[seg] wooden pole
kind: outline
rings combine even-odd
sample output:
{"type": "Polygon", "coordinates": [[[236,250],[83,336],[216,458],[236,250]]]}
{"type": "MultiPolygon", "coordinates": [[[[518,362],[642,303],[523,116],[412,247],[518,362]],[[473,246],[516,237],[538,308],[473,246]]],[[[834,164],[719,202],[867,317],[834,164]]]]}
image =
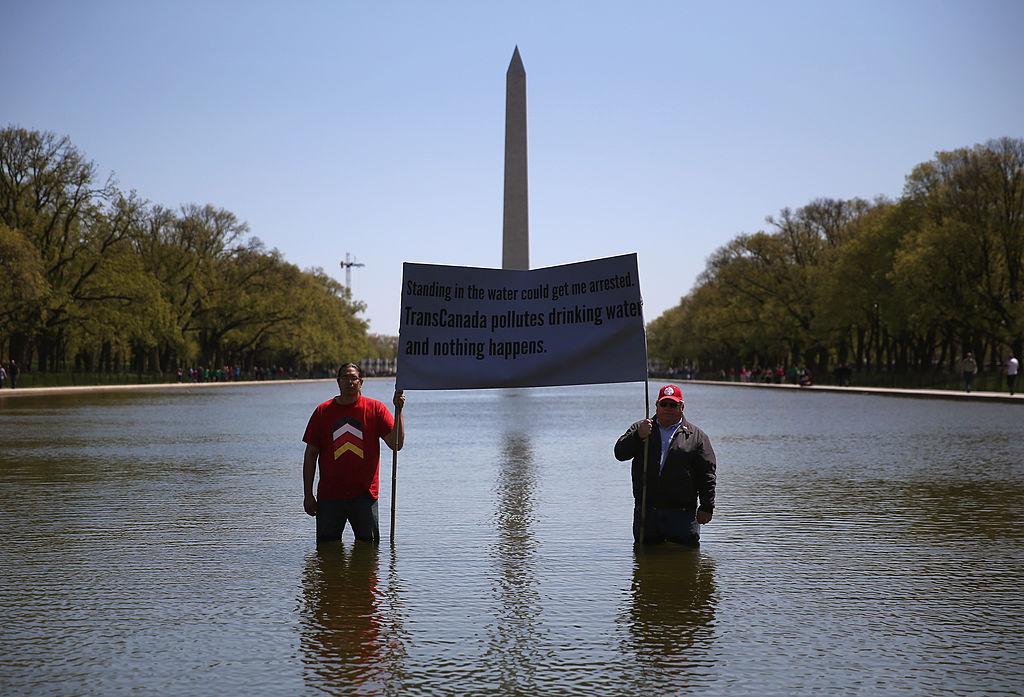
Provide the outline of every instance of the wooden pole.
{"type": "MultiPolygon", "coordinates": [[[[643,455],[643,469],[642,491],[640,525],[640,538],[639,543],[643,543],[645,533],[646,517],[647,477],[648,457],[650,440],[653,436],[653,428],[648,437],[644,442],[643,455]]],[[[645,419],[650,418],[649,379],[645,378],[644,384],[645,408],[645,419]]]]}
{"type": "MultiPolygon", "coordinates": [[[[390,531],[390,541],[392,546],[394,545],[396,518],[397,484],[397,471],[398,447],[401,447],[401,443],[395,442],[396,448],[392,450],[392,477],[390,531]]],[[[396,402],[395,418],[394,418],[396,430],[402,422],[402,404],[396,402]]],[[[403,427],[403,441],[404,439],[404,425],[403,427]]]]}
{"type": "Polygon", "coordinates": [[[394,544],[395,534],[396,512],[397,486],[397,464],[398,454],[397,450],[393,450],[392,455],[392,479],[390,523],[390,540],[392,545],[394,544]]]}

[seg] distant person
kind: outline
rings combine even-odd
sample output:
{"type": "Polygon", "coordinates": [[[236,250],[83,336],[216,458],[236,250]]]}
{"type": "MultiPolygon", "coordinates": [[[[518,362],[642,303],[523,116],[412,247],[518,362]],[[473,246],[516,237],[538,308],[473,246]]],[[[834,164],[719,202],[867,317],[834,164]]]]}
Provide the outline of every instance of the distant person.
{"type": "Polygon", "coordinates": [[[0,389],[2,389],[7,377],[7,373],[4,365],[0,362],[0,389]]]}
{"type": "Polygon", "coordinates": [[[838,384],[838,386],[843,387],[849,386],[852,373],[852,369],[848,363],[844,362],[838,365],[835,370],[838,384]]]}
{"type": "Polygon", "coordinates": [[[973,382],[978,371],[977,363],[972,352],[968,351],[965,355],[961,362],[961,370],[966,392],[970,393],[972,388],[973,382]]]}
{"type": "Polygon", "coordinates": [[[618,439],[614,447],[614,455],[618,461],[632,460],[632,484],[634,500],[633,535],[636,543],[659,543],[666,540],[687,545],[699,545],[700,525],[709,523],[713,517],[716,483],[716,457],[708,434],[683,417],[684,404],[682,392],[677,385],[665,385],[659,390],[655,417],[636,422],[618,439]],[[644,459],[645,441],[647,446],[646,481],[644,475],[644,459]]]}
{"type": "Polygon", "coordinates": [[[15,389],[17,386],[17,380],[19,372],[19,368],[15,360],[11,358],[9,365],[8,373],[8,377],[10,381],[10,385],[11,389],[15,389]]]}
{"type": "Polygon", "coordinates": [[[1006,367],[1007,385],[1008,383],[1009,392],[1011,396],[1014,394],[1016,381],[1019,370],[1019,362],[1015,355],[1011,354],[1006,367]]]}
{"type": "Polygon", "coordinates": [[[380,438],[394,451],[400,450],[404,443],[404,427],[402,414],[405,398],[403,391],[396,390],[393,398],[397,419],[393,418],[384,403],[361,395],[363,380],[361,369],[355,364],[349,363],[340,367],[337,374],[339,394],[316,407],[309,420],[302,439],[306,444],[303,461],[304,509],[307,514],[316,518],[316,542],[340,540],[346,523],[350,523],[356,539],[375,542],[379,541],[379,520],[378,511],[380,438]],[[313,494],[313,480],[318,466],[320,471],[317,493],[313,494]]]}
{"type": "Polygon", "coordinates": [[[786,377],[787,383],[795,385],[798,381],[798,371],[795,364],[791,364],[786,372],[786,377]]]}
{"type": "Polygon", "coordinates": [[[805,366],[800,373],[799,378],[798,384],[803,387],[812,386],[813,382],[813,376],[812,372],[809,367],[805,366]]]}

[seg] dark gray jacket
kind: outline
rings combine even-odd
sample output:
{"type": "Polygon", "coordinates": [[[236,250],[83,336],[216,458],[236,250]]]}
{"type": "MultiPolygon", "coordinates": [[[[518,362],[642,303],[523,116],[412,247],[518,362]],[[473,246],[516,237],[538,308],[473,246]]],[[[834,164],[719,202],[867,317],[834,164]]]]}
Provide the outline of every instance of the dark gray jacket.
{"type": "MultiPolygon", "coordinates": [[[[649,438],[647,477],[647,506],[655,508],[679,508],[693,510],[700,510],[714,511],[716,475],[716,457],[709,438],[699,427],[684,419],[669,444],[669,450],[663,470],[659,473],[661,440],[656,419],[654,428],[649,438]]],[[[632,458],[632,475],[633,493],[636,504],[640,505],[642,498],[643,464],[644,441],[640,439],[637,432],[641,422],[637,421],[617,441],[614,448],[615,457],[621,462],[632,458]]]]}

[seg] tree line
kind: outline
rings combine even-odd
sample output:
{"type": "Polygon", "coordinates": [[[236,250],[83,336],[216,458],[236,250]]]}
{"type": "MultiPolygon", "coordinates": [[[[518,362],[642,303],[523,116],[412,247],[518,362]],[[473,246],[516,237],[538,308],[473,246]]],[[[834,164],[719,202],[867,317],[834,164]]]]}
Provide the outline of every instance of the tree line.
{"type": "Polygon", "coordinates": [[[740,234],[712,254],[693,289],[673,307],[647,325],[651,358],[676,367],[698,366],[703,375],[737,372],[744,366],[807,366],[819,374],[841,366],[869,373],[956,372],[965,352],[973,352],[980,366],[1000,366],[1011,352],[1020,357],[1024,332],[1024,139],[1005,138],[937,154],[911,171],[899,200],[817,199],[795,210],[788,208],[766,218],[767,229],[740,234]]]}
{"type": "Polygon", "coordinates": [[[0,357],[14,358],[24,371],[165,372],[188,366],[240,366],[247,374],[257,367],[283,366],[305,372],[351,360],[392,356],[387,340],[367,335],[367,322],[359,317],[365,305],[353,301],[346,289],[319,268],[302,270],[285,260],[277,249],[268,249],[233,212],[210,205],[184,204],[175,210],[145,201],[133,191],[122,191],[112,177],[100,179],[96,167],[66,137],[11,126],[0,131],[0,357]]]}

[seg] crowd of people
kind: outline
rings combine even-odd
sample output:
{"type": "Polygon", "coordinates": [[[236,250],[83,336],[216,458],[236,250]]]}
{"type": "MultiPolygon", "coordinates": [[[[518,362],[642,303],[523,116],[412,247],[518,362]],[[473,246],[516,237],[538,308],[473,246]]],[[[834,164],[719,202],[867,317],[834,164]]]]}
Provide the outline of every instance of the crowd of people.
{"type": "MultiPolygon", "coordinates": [[[[775,384],[795,384],[807,386],[813,384],[813,372],[805,366],[799,368],[794,365],[784,368],[780,364],[773,368],[755,366],[749,370],[744,364],[738,372],[733,368],[719,370],[719,379],[732,382],[775,384]]],[[[837,367],[836,373],[839,384],[849,384],[849,373],[841,373],[837,367]]]]}
{"type": "MultiPolygon", "coordinates": [[[[219,367],[205,366],[178,367],[170,373],[172,380],[175,375],[179,383],[197,383],[270,380],[331,377],[331,371],[322,367],[308,370],[276,365],[268,367],[257,366],[247,369],[240,365],[226,364],[219,367]]],[[[359,362],[367,376],[394,376],[396,368],[396,361],[392,359],[365,359],[359,362]]],[[[19,375],[22,371],[17,362],[12,359],[5,362],[0,360],[0,388],[17,388],[19,375]]]]}
{"type": "Polygon", "coordinates": [[[250,371],[244,370],[239,365],[225,365],[219,368],[199,367],[177,368],[178,382],[191,382],[195,383],[235,381],[242,380],[269,380],[274,379],[297,378],[298,375],[294,368],[286,368],[282,366],[274,366],[267,368],[256,366],[250,371]]]}
{"type": "MultiPolygon", "coordinates": [[[[785,368],[781,365],[766,367],[755,366],[750,370],[744,365],[738,370],[731,368],[718,370],[717,380],[732,382],[774,384],[786,384],[809,386],[814,384],[814,373],[809,367],[792,365],[785,368]]],[[[976,377],[979,372],[979,365],[972,352],[967,351],[959,363],[965,391],[971,393],[976,377]]],[[[1020,360],[1012,353],[1002,367],[1002,373],[1006,379],[1006,386],[1011,396],[1015,394],[1017,378],[1020,368],[1020,360]]],[[[833,368],[834,384],[840,386],[850,386],[854,367],[848,363],[840,363],[833,368]]],[[[698,379],[697,370],[692,368],[682,369],[670,368],[666,370],[656,370],[651,373],[687,380],[698,379]]]]}
{"type": "MultiPolygon", "coordinates": [[[[249,371],[237,365],[225,365],[219,368],[203,367],[177,368],[178,382],[190,382],[194,383],[236,381],[242,380],[253,381],[282,379],[327,378],[331,377],[331,371],[323,367],[300,370],[293,367],[275,366],[267,367],[255,366],[249,371]]],[[[369,377],[384,376],[393,376],[395,372],[395,359],[365,359],[358,364],[365,375],[369,377]]]]}

